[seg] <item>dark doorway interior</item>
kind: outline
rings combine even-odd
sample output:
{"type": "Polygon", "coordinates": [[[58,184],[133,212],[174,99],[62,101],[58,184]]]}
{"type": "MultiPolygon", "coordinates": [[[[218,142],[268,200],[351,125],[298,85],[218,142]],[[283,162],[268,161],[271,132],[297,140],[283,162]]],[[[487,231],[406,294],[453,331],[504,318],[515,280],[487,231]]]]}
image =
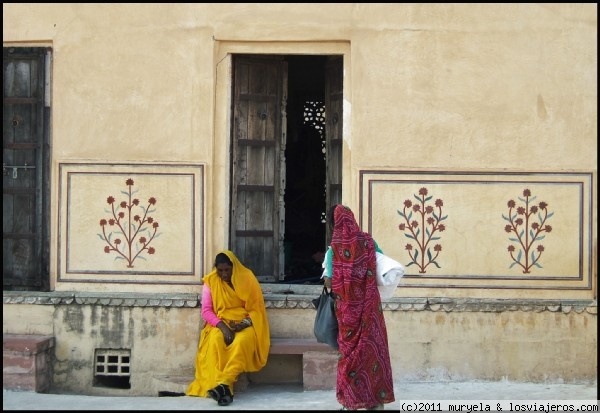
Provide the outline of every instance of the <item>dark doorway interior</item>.
{"type": "Polygon", "coordinates": [[[326,206],[325,191],[326,174],[325,147],[325,121],[324,117],[325,89],[325,72],[326,56],[286,56],[288,67],[287,133],[286,158],[285,223],[285,282],[302,283],[318,283],[322,272],[321,265],[325,248],[325,225],[324,218],[326,206]]]}

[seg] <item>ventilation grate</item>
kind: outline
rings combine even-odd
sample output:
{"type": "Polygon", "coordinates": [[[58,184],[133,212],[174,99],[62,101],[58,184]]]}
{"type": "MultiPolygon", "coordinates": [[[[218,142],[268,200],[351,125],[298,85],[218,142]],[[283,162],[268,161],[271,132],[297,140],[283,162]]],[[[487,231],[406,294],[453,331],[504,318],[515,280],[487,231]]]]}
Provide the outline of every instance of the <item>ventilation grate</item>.
{"type": "Polygon", "coordinates": [[[95,368],[96,375],[113,376],[129,376],[130,372],[130,350],[112,350],[96,349],[95,368]]]}
{"type": "Polygon", "coordinates": [[[94,384],[98,386],[120,388],[130,388],[130,349],[95,349],[94,384]]]}

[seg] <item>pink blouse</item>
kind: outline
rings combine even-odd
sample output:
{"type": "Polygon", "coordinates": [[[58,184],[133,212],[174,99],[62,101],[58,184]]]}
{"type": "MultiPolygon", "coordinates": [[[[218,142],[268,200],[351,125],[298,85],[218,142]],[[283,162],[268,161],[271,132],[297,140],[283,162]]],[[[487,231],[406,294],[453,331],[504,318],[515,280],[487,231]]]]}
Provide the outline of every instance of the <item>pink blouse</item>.
{"type": "Polygon", "coordinates": [[[204,320],[212,326],[215,327],[221,321],[215,313],[213,307],[211,291],[207,284],[203,284],[202,297],[201,306],[202,304],[201,314],[204,320]]]}

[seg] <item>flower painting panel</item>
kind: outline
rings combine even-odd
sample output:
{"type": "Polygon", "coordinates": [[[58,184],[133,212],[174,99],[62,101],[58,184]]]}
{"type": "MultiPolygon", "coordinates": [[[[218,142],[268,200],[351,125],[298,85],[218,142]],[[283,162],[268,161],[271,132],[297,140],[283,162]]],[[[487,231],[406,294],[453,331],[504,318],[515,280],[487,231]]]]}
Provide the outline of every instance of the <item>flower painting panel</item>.
{"type": "Polygon", "coordinates": [[[407,272],[401,285],[437,295],[472,296],[474,290],[493,296],[511,297],[534,294],[544,298],[558,296],[562,290],[572,291],[573,299],[589,295],[592,290],[592,221],[591,174],[539,174],[437,173],[385,172],[364,172],[361,189],[361,226],[372,234],[385,254],[404,264],[407,272]]]}
{"type": "Polygon", "coordinates": [[[184,166],[166,165],[162,167],[143,165],[116,165],[112,166],[61,164],[61,180],[64,184],[61,193],[61,230],[59,268],[59,281],[102,280],[106,282],[156,282],[189,283],[198,279],[200,271],[201,224],[202,196],[202,168],[198,166],[184,166]]]}

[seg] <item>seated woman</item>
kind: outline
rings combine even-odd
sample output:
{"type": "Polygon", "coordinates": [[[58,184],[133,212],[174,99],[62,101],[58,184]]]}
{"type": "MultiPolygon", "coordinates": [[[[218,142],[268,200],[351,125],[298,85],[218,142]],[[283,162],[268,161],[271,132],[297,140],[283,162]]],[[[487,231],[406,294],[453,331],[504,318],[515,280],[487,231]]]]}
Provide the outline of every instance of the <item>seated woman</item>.
{"type": "Polygon", "coordinates": [[[233,400],[233,385],[241,372],[257,372],[266,364],[270,345],[270,335],[264,299],[260,285],[252,271],[244,266],[231,251],[223,251],[216,255],[213,271],[203,276],[202,307],[202,317],[206,322],[201,331],[196,360],[195,380],[187,387],[186,395],[203,397],[210,396],[221,406],[229,405],[233,400]]]}

